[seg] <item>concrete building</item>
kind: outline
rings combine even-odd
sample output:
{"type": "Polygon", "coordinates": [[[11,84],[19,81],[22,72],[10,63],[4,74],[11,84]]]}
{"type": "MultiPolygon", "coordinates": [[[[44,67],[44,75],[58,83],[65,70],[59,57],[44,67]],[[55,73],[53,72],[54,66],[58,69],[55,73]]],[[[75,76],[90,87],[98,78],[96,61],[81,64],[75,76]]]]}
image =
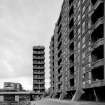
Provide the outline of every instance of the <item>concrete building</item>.
{"type": "Polygon", "coordinates": [[[92,100],[97,100],[102,101],[105,99],[105,95],[102,93],[105,92],[105,77],[104,56],[105,51],[104,46],[104,39],[105,35],[104,30],[105,30],[104,26],[105,22],[104,23],[105,17],[104,15],[105,11],[105,1],[103,0],[64,0],[61,10],[60,15],[56,24],[53,37],[51,40],[50,47],[50,62],[51,82],[51,88],[52,92],[51,96],[61,98],[61,99],[66,98],[73,98],[73,97],[79,91],[83,90],[85,92],[84,93],[81,97],[81,99],[92,100]]]}
{"type": "Polygon", "coordinates": [[[22,85],[19,83],[8,82],[4,82],[4,88],[2,88],[6,91],[23,91],[22,85]]]}
{"type": "Polygon", "coordinates": [[[33,49],[33,90],[36,94],[35,98],[39,98],[43,97],[43,96],[45,92],[45,51],[44,53],[45,47],[43,46],[34,46],[33,49]]]}
{"type": "Polygon", "coordinates": [[[9,105],[9,103],[17,103],[23,101],[28,101],[26,102],[34,100],[35,98],[34,94],[35,96],[35,92],[33,91],[29,91],[23,90],[22,85],[20,83],[6,82],[5,81],[4,86],[1,90],[0,88],[0,105],[3,105],[1,104],[5,105],[9,105]]]}

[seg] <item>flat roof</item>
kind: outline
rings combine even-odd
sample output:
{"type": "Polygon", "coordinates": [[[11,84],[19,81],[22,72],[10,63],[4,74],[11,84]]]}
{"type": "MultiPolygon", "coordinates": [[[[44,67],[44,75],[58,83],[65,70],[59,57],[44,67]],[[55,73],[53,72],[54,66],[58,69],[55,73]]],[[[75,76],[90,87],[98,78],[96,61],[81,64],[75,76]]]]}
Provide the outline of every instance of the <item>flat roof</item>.
{"type": "Polygon", "coordinates": [[[10,94],[14,95],[12,94],[21,95],[26,95],[31,94],[35,94],[35,92],[31,91],[33,92],[27,92],[29,91],[25,92],[0,92],[0,95],[8,94],[12,95],[10,94]]]}

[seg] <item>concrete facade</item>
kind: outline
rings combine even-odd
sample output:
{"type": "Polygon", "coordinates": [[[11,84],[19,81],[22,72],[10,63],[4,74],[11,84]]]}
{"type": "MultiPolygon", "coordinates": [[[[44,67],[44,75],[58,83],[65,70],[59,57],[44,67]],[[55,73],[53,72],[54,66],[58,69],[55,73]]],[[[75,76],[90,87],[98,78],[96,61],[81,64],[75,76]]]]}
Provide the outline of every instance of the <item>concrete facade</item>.
{"type": "Polygon", "coordinates": [[[44,53],[45,47],[43,46],[34,46],[33,49],[33,91],[36,93],[35,98],[39,98],[43,97],[43,96],[45,92],[45,51],[44,53]]]}
{"type": "Polygon", "coordinates": [[[102,101],[105,99],[105,95],[103,95],[103,92],[105,92],[105,77],[104,56],[104,51],[105,53],[104,46],[104,35],[105,37],[104,30],[105,30],[104,25],[105,15],[104,17],[105,11],[105,1],[103,0],[64,0],[61,10],[59,18],[55,27],[53,38],[53,40],[51,40],[50,49],[50,56],[53,56],[53,60],[52,58],[50,58],[50,62],[51,68],[50,67],[51,75],[51,84],[52,96],[57,97],[62,99],[67,97],[72,98],[76,91],[79,90],[84,90],[85,93],[83,95],[82,100],[85,96],[85,99],[90,100],[98,100],[102,101]],[[53,76],[55,78],[52,78],[52,74],[53,76]]]}

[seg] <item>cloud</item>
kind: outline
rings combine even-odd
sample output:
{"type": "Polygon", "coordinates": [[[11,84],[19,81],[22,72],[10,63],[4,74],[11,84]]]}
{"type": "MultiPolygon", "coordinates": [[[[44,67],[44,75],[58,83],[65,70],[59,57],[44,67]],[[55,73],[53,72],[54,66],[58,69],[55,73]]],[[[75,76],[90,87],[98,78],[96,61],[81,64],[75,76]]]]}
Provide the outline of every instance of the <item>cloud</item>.
{"type": "Polygon", "coordinates": [[[0,0],[0,77],[1,81],[2,79],[6,81],[8,77],[9,79],[14,78],[14,80],[21,80],[18,78],[24,78],[24,79],[27,83],[24,83],[27,90],[27,88],[29,88],[30,83],[32,88],[32,82],[29,82],[32,77],[32,46],[35,45],[44,45],[46,49],[45,50],[45,57],[46,55],[45,65],[46,71],[45,69],[46,75],[45,74],[46,80],[46,86],[48,89],[49,85],[49,47],[50,39],[53,34],[55,22],[56,22],[59,15],[59,13],[61,6],[63,0],[17,0],[0,0]]]}

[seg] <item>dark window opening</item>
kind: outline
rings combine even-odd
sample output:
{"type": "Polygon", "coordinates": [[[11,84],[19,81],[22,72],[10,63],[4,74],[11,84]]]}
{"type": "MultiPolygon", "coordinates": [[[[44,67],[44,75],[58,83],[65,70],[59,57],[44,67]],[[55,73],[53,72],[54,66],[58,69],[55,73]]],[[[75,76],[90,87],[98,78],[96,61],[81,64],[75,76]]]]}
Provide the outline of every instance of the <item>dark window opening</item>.
{"type": "Polygon", "coordinates": [[[74,19],[72,18],[69,24],[69,28],[71,29],[73,27],[74,23],[74,19]]]}
{"type": "Polygon", "coordinates": [[[44,59],[33,59],[34,62],[44,62],[44,59]]]}
{"type": "Polygon", "coordinates": [[[69,5],[72,5],[70,4],[74,1],[73,0],[69,0],[69,5]]]}
{"type": "Polygon", "coordinates": [[[92,69],[92,79],[93,81],[102,80],[104,79],[104,66],[99,66],[99,67],[92,69]]]}
{"type": "Polygon", "coordinates": [[[61,88],[61,84],[59,84],[58,87],[59,91],[61,88]]]}
{"type": "Polygon", "coordinates": [[[60,15],[59,19],[58,20],[58,26],[60,24],[62,16],[60,15]]]}
{"type": "Polygon", "coordinates": [[[72,42],[69,47],[69,48],[71,52],[74,51],[74,43],[72,42]]]}
{"type": "Polygon", "coordinates": [[[33,54],[34,57],[43,57],[45,55],[43,54],[33,54]]]}
{"type": "Polygon", "coordinates": [[[70,16],[74,13],[73,9],[73,5],[70,10],[69,15],[70,16]]]}
{"type": "Polygon", "coordinates": [[[104,3],[101,3],[96,9],[92,15],[91,17],[92,23],[92,24],[96,24],[94,23],[100,18],[104,16],[104,3]]]}
{"type": "Polygon", "coordinates": [[[100,25],[92,32],[91,37],[92,42],[95,42],[99,39],[104,37],[104,25],[102,24],[100,25]]]}
{"type": "Polygon", "coordinates": [[[61,41],[58,46],[58,48],[59,50],[62,44],[62,41],[61,41]]]}
{"type": "Polygon", "coordinates": [[[91,53],[92,61],[93,62],[95,62],[99,60],[104,58],[104,46],[102,45],[98,47],[91,53]]]}
{"type": "Polygon", "coordinates": [[[62,33],[61,35],[61,32],[58,38],[58,43],[60,41],[62,33]]]}
{"type": "Polygon", "coordinates": [[[58,79],[58,81],[60,81],[62,76],[59,76],[58,79]]]}
{"type": "Polygon", "coordinates": [[[59,66],[61,64],[62,60],[63,59],[59,59],[58,64],[59,66]]]}
{"type": "Polygon", "coordinates": [[[72,30],[69,35],[69,39],[72,40],[74,38],[74,34],[73,30],[72,30]]]}
{"type": "Polygon", "coordinates": [[[94,4],[98,1],[96,0],[91,0],[92,5],[96,5],[94,4]]]}
{"type": "Polygon", "coordinates": [[[73,53],[70,57],[70,63],[74,63],[74,55],[73,53]]]}
{"type": "Polygon", "coordinates": [[[70,74],[73,75],[74,75],[74,66],[70,68],[70,74]]]}
{"type": "Polygon", "coordinates": [[[60,57],[62,53],[62,50],[60,50],[58,54],[58,57],[60,57]]]}
{"type": "Polygon", "coordinates": [[[70,79],[70,86],[74,86],[74,78],[72,79],[70,79]]]}
{"type": "Polygon", "coordinates": [[[60,73],[62,68],[61,66],[58,70],[58,73],[60,73]]]}
{"type": "Polygon", "coordinates": [[[61,28],[61,23],[58,29],[58,34],[60,32],[61,28]]]}

